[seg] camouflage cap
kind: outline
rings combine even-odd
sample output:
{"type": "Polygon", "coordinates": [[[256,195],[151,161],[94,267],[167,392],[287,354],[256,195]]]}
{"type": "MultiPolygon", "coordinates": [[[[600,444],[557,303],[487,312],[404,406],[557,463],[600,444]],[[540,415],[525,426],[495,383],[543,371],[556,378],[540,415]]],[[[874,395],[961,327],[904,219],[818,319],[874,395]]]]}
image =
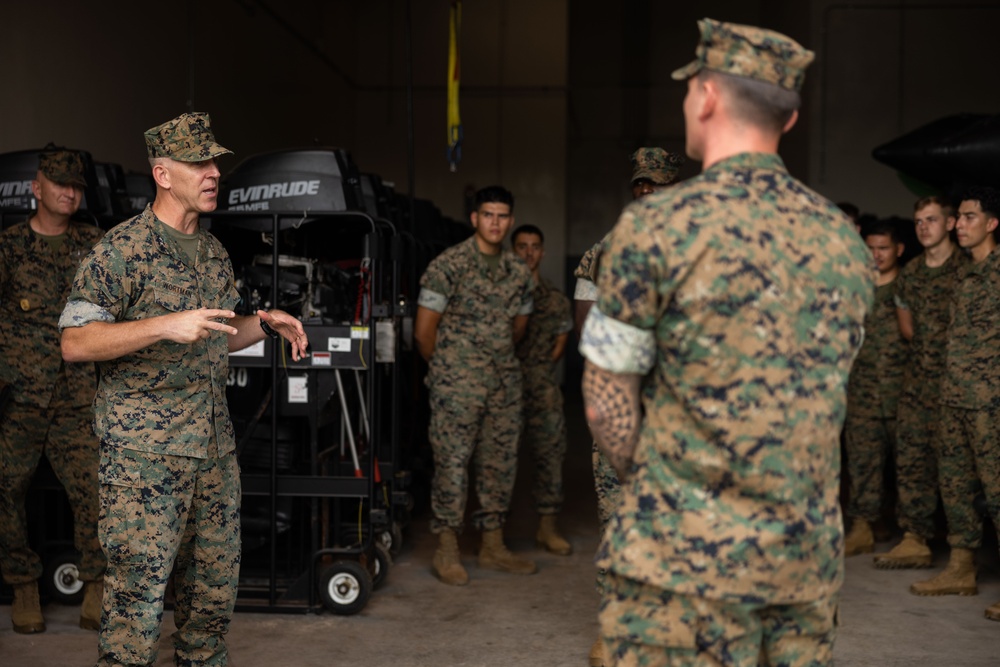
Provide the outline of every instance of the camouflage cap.
{"type": "Polygon", "coordinates": [[[658,185],[666,185],[672,183],[676,178],[685,159],[682,155],[670,152],[658,147],[644,147],[636,150],[631,156],[633,171],[631,182],[641,179],[647,179],[658,185]]]}
{"type": "Polygon", "coordinates": [[[149,158],[165,157],[184,162],[198,162],[218,157],[224,154],[233,154],[229,150],[216,143],[210,124],[210,118],[207,113],[195,112],[183,114],[172,120],[148,130],[144,134],[149,158]]]}
{"type": "Polygon", "coordinates": [[[47,178],[55,183],[63,185],[76,185],[84,188],[87,184],[84,175],[84,167],[81,154],[77,151],[65,150],[45,150],[39,154],[39,171],[47,178]]]}
{"type": "Polygon", "coordinates": [[[776,85],[791,91],[799,91],[803,85],[806,67],[814,60],[814,54],[786,36],[773,31],[756,27],[722,22],[707,18],[698,22],[701,33],[701,40],[696,50],[696,59],[684,67],[672,72],[672,79],[685,80],[705,69],[748,78],[776,85]]]}

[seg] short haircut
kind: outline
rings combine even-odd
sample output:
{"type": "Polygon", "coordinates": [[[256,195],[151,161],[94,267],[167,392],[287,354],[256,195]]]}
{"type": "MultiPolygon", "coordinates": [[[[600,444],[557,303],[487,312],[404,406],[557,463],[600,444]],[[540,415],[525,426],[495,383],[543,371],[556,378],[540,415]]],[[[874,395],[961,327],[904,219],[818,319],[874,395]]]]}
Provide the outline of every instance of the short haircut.
{"type": "Polygon", "coordinates": [[[982,211],[990,217],[1000,219],[1000,192],[995,188],[987,186],[979,186],[969,188],[963,192],[960,201],[977,201],[982,211]]]}
{"type": "Polygon", "coordinates": [[[857,221],[861,215],[859,207],[850,202],[843,201],[835,204],[840,210],[854,221],[857,221]]]}
{"type": "Polygon", "coordinates": [[[940,207],[945,218],[956,217],[956,207],[951,201],[943,197],[935,195],[923,197],[917,200],[914,205],[914,213],[930,205],[936,204],[940,207]]]}
{"type": "Polygon", "coordinates": [[[544,235],[541,229],[534,225],[530,224],[523,224],[516,228],[511,235],[511,242],[512,248],[515,243],[516,239],[519,234],[529,234],[538,235],[544,245],[544,235]]]}
{"type": "Polygon", "coordinates": [[[888,235],[893,243],[898,244],[904,242],[898,225],[890,220],[875,219],[864,222],[861,227],[860,233],[863,239],[867,239],[870,235],[888,235]]]}
{"type": "Polygon", "coordinates": [[[801,96],[798,92],[785,89],[777,85],[735,75],[703,69],[697,74],[700,80],[714,79],[732,97],[735,103],[729,109],[734,116],[756,127],[780,134],[784,131],[785,126],[801,105],[801,96]]]}
{"type": "Polygon", "coordinates": [[[514,210],[514,197],[512,193],[504,187],[497,185],[491,185],[483,188],[477,191],[474,198],[474,210],[478,211],[482,204],[489,203],[500,203],[508,205],[512,214],[514,210]]]}

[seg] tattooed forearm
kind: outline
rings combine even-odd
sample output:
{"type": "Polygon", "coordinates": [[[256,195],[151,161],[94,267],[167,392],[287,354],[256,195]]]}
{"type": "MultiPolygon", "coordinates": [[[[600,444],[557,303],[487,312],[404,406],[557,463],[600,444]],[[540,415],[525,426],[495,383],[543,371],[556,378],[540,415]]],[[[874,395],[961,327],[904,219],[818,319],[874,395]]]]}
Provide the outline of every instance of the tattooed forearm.
{"type": "Polygon", "coordinates": [[[641,377],[637,375],[621,375],[604,370],[587,361],[584,371],[582,389],[585,402],[588,424],[598,446],[607,457],[618,473],[620,480],[624,478],[631,466],[634,449],[638,439],[641,414],[639,391],[641,377]]]}

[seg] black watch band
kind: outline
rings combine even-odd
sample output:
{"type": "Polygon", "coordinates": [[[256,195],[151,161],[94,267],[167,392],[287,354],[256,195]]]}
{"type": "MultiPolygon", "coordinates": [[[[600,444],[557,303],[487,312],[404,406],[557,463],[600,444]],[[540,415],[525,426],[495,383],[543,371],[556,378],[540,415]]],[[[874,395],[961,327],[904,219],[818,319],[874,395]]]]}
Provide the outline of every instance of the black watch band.
{"type": "Polygon", "coordinates": [[[260,326],[265,334],[273,339],[279,338],[279,334],[270,326],[262,319],[259,319],[260,326]]]}

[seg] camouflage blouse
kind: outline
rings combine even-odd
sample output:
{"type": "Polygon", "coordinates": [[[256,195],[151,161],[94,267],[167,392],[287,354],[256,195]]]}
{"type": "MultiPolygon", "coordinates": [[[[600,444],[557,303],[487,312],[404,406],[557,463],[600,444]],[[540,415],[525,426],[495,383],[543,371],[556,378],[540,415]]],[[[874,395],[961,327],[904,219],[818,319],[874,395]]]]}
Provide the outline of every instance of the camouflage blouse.
{"type": "MultiPolygon", "coordinates": [[[[218,332],[191,345],[164,340],[110,361],[99,362],[101,378],[95,402],[95,430],[105,444],[154,453],[201,458],[220,457],[236,448],[226,397],[228,370],[228,336],[218,332]]],[[[117,322],[132,321],[200,308],[233,309],[239,300],[230,259],[220,241],[201,228],[197,261],[191,266],[175,240],[158,230],[161,223],[148,205],[143,213],[113,228],[85,259],[75,279],[71,295],[59,323],[61,328],[84,326],[92,321],[117,322]]]]}
{"type": "Polygon", "coordinates": [[[96,387],[96,369],[92,363],[63,363],[60,347],[60,333],[57,324],[80,262],[105,232],[96,226],[71,223],[60,246],[55,250],[25,222],[4,230],[0,236],[0,379],[13,387],[13,401],[47,408],[58,382],[67,381],[72,400],[79,406],[91,405],[96,387]]]}
{"type": "Polygon", "coordinates": [[[622,501],[598,553],[597,564],[640,582],[686,595],[748,603],[796,603],[828,597],[841,585],[843,536],[838,494],[839,432],[845,416],[845,389],[851,365],[863,338],[863,318],[871,306],[874,278],[870,253],[843,214],[835,206],[791,177],[776,154],[743,153],[720,161],[695,178],[638,200],[625,209],[604,251],[599,272],[599,299],[585,326],[581,350],[590,362],[613,372],[641,374],[644,416],[631,475],[622,485],[622,501]]]}

